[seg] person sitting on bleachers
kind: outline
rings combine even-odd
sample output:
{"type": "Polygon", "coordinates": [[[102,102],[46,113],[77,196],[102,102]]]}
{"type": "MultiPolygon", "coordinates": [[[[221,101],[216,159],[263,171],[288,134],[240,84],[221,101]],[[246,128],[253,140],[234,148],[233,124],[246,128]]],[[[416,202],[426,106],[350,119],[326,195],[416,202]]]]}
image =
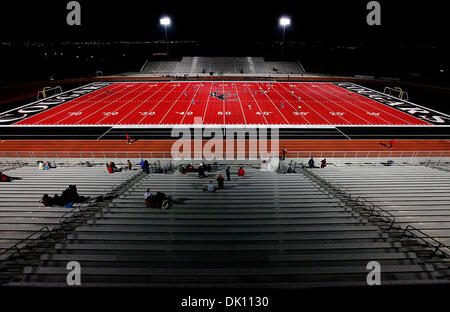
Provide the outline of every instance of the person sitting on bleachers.
{"type": "Polygon", "coordinates": [[[0,173],[0,182],[12,182],[14,180],[20,180],[23,179],[18,177],[14,177],[8,176],[6,175],[1,172],[0,173]]]}
{"type": "Polygon", "coordinates": [[[240,169],[238,171],[238,176],[244,176],[245,175],[245,171],[241,166],[240,169]]]}
{"type": "Polygon", "coordinates": [[[313,158],[311,156],[311,158],[308,162],[309,169],[310,168],[315,168],[314,162],[315,163],[313,158]]]}
{"type": "Polygon", "coordinates": [[[129,159],[128,161],[127,159],[127,168],[128,170],[132,170],[132,164],[129,159]]]}
{"type": "Polygon", "coordinates": [[[51,168],[56,168],[56,165],[54,166],[53,167],[49,161],[46,161],[44,168],[46,170],[53,169],[51,168]]]}
{"type": "Polygon", "coordinates": [[[321,168],[325,168],[327,164],[326,161],[325,157],[321,162],[321,168]]]}
{"type": "Polygon", "coordinates": [[[147,208],[151,207],[150,201],[152,197],[152,192],[151,194],[150,189],[147,189],[146,194],[145,192],[144,197],[145,203],[147,208]]]}
{"type": "Polygon", "coordinates": [[[62,195],[61,196],[61,201],[64,205],[70,203],[80,203],[84,202],[89,199],[89,197],[81,196],[78,194],[77,190],[76,185],[69,185],[69,187],[63,191],[62,195]]]}
{"type": "Polygon", "coordinates": [[[208,183],[206,190],[205,188],[204,191],[213,192],[215,192],[216,189],[212,181],[209,181],[209,185],[208,183]]]}
{"type": "Polygon", "coordinates": [[[41,160],[38,165],[39,170],[45,170],[45,166],[43,162],[41,160]]]}

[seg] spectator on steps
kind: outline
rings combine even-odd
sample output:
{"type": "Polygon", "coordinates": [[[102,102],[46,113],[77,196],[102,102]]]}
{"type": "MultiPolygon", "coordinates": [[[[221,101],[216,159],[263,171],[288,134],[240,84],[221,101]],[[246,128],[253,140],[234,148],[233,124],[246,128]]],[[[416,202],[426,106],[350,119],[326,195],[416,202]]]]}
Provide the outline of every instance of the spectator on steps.
{"type": "Polygon", "coordinates": [[[310,168],[315,168],[314,162],[315,163],[313,158],[311,156],[311,158],[308,162],[309,169],[310,168]]]}
{"type": "Polygon", "coordinates": [[[41,160],[38,165],[39,170],[45,170],[45,166],[43,162],[41,160]]]}
{"type": "Polygon", "coordinates": [[[227,181],[230,181],[230,174],[231,176],[230,171],[230,167],[227,167],[226,171],[227,181]]]}
{"type": "Polygon", "coordinates": [[[144,195],[144,198],[146,206],[148,209],[151,205],[150,204],[150,202],[152,196],[152,192],[151,194],[149,187],[144,195]]]}
{"type": "Polygon", "coordinates": [[[198,174],[199,178],[204,178],[205,176],[204,168],[202,164],[198,167],[198,174]]]}
{"type": "Polygon", "coordinates": [[[89,197],[81,196],[79,195],[77,190],[76,185],[69,185],[69,187],[63,191],[63,192],[61,196],[61,200],[64,205],[71,202],[74,203],[81,203],[89,199],[89,197]]]}
{"type": "Polygon", "coordinates": [[[17,177],[13,177],[6,175],[1,172],[0,173],[0,182],[12,182],[14,180],[21,180],[22,178],[17,177]]]}
{"type": "Polygon", "coordinates": [[[324,158],[321,162],[321,168],[325,168],[327,164],[326,162],[326,158],[324,158]]]}
{"type": "Polygon", "coordinates": [[[151,173],[148,171],[150,171],[149,168],[149,164],[147,160],[145,160],[142,167],[143,172],[145,172],[147,174],[151,173]]]}
{"type": "Polygon", "coordinates": [[[56,168],[56,164],[54,167],[48,160],[45,164],[45,170],[52,169],[52,168],[56,168]]]}
{"type": "Polygon", "coordinates": [[[217,179],[218,185],[218,189],[224,189],[224,179],[222,175],[223,174],[219,174],[219,175],[217,179]]]}
{"type": "Polygon", "coordinates": [[[207,187],[207,188],[204,189],[204,191],[213,192],[215,192],[215,188],[216,189],[212,181],[209,181],[209,183],[207,187]]]}
{"type": "Polygon", "coordinates": [[[141,157],[140,163],[139,163],[142,170],[144,163],[144,161],[141,157]]]}
{"type": "Polygon", "coordinates": [[[240,169],[238,171],[238,176],[244,176],[245,175],[245,171],[241,166],[240,169]]]}
{"type": "Polygon", "coordinates": [[[128,170],[132,170],[132,164],[129,159],[128,161],[127,159],[127,168],[128,170]]]}

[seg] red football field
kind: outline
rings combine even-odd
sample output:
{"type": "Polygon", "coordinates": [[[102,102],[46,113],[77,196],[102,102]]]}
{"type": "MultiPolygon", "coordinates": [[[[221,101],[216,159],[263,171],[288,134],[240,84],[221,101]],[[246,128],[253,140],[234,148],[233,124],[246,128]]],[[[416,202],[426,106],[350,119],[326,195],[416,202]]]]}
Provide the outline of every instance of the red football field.
{"type": "Polygon", "coordinates": [[[161,125],[172,126],[199,123],[206,125],[273,125],[294,126],[385,125],[431,125],[426,122],[376,101],[354,93],[349,95],[348,91],[331,83],[253,82],[219,82],[122,82],[116,83],[45,111],[16,123],[16,125],[106,125],[110,126],[121,125],[161,125]]]}

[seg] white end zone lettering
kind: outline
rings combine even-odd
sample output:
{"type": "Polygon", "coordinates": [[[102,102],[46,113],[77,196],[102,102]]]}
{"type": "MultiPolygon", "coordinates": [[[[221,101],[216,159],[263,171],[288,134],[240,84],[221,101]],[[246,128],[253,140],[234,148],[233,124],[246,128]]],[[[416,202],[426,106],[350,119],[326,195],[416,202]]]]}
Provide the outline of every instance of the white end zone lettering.
{"type": "Polygon", "coordinates": [[[0,125],[9,125],[20,121],[59,105],[63,104],[74,99],[82,96],[110,85],[113,83],[107,82],[96,82],[88,85],[84,86],[50,97],[19,107],[0,113],[0,125]]]}
{"type": "Polygon", "coordinates": [[[419,119],[434,125],[443,125],[445,126],[450,125],[450,116],[446,114],[406,101],[397,98],[389,95],[384,94],[380,92],[351,83],[347,82],[337,82],[332,84],[356,93],[367,98],[371,99],[388,106],[419,119]]]}

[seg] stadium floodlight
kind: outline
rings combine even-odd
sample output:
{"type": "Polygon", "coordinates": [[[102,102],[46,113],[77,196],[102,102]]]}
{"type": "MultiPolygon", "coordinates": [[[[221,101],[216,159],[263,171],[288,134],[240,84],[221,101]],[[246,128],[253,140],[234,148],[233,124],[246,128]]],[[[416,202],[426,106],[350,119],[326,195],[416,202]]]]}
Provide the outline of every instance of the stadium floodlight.
{"type": "Polygon", "coordinates": [[[291,24],[291,21],[289,17],[282,17],[279,19],[279,23],[283,28],[283,37],[281,47],[281,62],[283,59],[284,50],[285,32],[285,28],[291,24]]]}
{"type": "Polygon", "coordinates": [[[281,17],[279,22],[281,26],[286,27],[284,26],[289,26],[290,24],[290,18],[285,17],[281,17]]]}
{"type": "Polygon", "coordinates": [[[164,17],[160,19],[160,24],[164,26],[169,26],[171,23],[171,21],[169,17],[164,17]]]}
{"type": "Polygon", "coordinates": [[[164,17],[160,18],[160,24],[164,26],[165,31],[166,45],[166,55],[168,59],[169,57],[168,39],[167,37],[167,26],[169,26],[171,25],[171,21],[169,17],[164,17]]]}

